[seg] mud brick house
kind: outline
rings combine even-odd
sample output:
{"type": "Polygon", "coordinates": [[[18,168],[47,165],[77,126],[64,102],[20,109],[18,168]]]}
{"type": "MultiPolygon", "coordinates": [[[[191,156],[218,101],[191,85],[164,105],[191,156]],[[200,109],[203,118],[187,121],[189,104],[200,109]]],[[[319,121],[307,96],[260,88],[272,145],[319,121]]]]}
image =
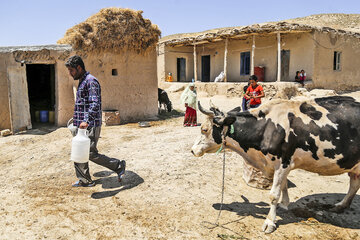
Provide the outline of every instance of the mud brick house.
{"type": "Polygon", "coordinates": [[[189,82],[193,80],[200,82],[212,82],[223,71],[226,82],[246,82],[251,74],[256,74],[263,82],[294,82],[295,72],[304,69],[307,74],[307,79],[312,81],[314,87],[337,89],[349,89],[360,86],[360,14],[322,14],[278,22],[272,22],[247,26],[215,29],[197,33],[177,34],[164,37],[158,42],[158,79],[159,83],[165,82],[170,72],[175,82],[189,82]]]}
{"type": "Polygon", "coordinates": [[[157,85],[156,62],[156,44],[160,37],[160,29],[149,20],[142,17],[142,11],[135,11],[130,9],[112,8],[105,8],[85,21],[69,29],[63,38],[59,40],[57,45],[14,47],[0,47],[0,130],[10,128],[13,133],[27,129],[31,129],[35,119],[35,113],[39,110],[53,111],[55,116],[54,125],[63,127],[72,116],[74,103],[74,95],[78,82],[73,80],[69,75],[67,69],[64,64],[69,57],[76,54],[80,55],[83,59],[87,70],[97,77],[102,87],[102,110],[117,110],[120,114],[121,122],[134,121],[152,117],[157,115],[157,85]]]}

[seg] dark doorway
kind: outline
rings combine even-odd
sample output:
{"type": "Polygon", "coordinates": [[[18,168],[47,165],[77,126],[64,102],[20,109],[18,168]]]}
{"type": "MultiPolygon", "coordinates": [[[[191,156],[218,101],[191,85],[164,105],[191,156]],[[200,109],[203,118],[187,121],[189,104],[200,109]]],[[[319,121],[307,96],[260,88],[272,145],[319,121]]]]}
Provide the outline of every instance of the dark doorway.
{"type": "Polygon", "coordinates": [[[202,76],[201,81],[204,82],[210,82],[210,55],[205,55],[207,56],[202,56],[202,76]]]}
{"type": "Polygon", "coordinates": [[[250,73],[250,52],[241,52],[240,55],[240,75],[249,75],[250,73]]]}
{"type": "Polygon", "coordinates": [[[281,80],[284,81],[288,81],[290,80],[289,75],[290,56],[290,50],[281,50],[281,80]]]}
{"type": "Polygon", "coordinates": [[[180,82],[185,82],[186,80],[186,59],[184,58],[177,58],[177,81],[180,82]]]}
{"type": "Polygon", "coordinates": [[[26,67],[27,82],[28,86],[28,91],[30,110],[32,124],[34,128],[42,124],[54,124],[55,97],[55,69],[53,64],[27,64],[26,67]]]}

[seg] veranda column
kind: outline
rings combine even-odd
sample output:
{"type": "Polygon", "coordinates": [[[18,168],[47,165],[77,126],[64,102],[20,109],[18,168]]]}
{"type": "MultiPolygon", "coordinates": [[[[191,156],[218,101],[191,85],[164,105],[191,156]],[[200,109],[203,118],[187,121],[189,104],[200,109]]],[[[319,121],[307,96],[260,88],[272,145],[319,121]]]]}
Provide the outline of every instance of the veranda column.
{"type": "Polygon", "coordinates": [[[227,63],[228,47],[228,38],[226,38],[225,41],[225,45],[224,60],[224,82],[227,82],[227,63]]]}
{"type": "Polygon", "coordinates": [[[281,36],[279,32],[277,34],[277,39],[278,45],[277,54],[278,58],[277,62],[278,66],[277,73],[277,82],[280,82],[281,80],[281,36]]]}
{"type": "Polygon", "coordinates": [[[251,68],[250,75],[254,75],[254,62],[255,46],[255,35],[253,35],[252,47],[251,56],[251,68]]]}
{"type": "Polygon", "coordinates": [[[194,80],[197,81],[197,60],[196,47],[195,40],[194,43],[194,54],[193,52],[194,58],[194,80]]]}

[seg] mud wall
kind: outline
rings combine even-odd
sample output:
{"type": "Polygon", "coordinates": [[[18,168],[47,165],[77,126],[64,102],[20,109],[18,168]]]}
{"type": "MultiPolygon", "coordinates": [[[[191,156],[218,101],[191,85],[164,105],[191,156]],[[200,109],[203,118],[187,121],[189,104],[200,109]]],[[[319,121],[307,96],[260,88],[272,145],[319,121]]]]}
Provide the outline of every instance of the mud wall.
{"type": "Polygon", "coordinates": [[[13,50],[0,54],[0,82],[1,86],[0,93],[0,98],[2,103],[0,107],[0,129],[11,127],[10,108],[13,121],[13,127],[15,132],[22,129],[31,128],[32,126],[30,115],[26,71],[26,64],[54,64],[55,68],[55,124],[61,126],[65,125],[67,121],[72,115],[74,101],[72,91],[73,80],[68,75],[67,70],[64,64],[71,51],[67,50],[51,50],[47,49],[35,50],[31,50],[32,46],[21,50],[13,50]],[[8,93],[11,92],[11,103],[8,93]]]}
{"type": "Polygon", "coordinates": [[[360,39],[350,36],[341,36],[328,33],[323,33],[315,32],[313,37],[316,42],[315,47],[315,55],[314,60],[315,70],[313,80],[314,88],[322,88],[340,90],[350,90],[359,89],[360,85],[360,39]],[[334,51],[341,52],[341,70],[333,70],[334,60],[334,51]]]}
{"type": "Polygon", "coordinates": [[[153,117],[157,115],[157,75],[156,50],[154,49],[145,55],[141,55],[129,52],[118,54],[114,54],[108,53],[90,54],[83,59],[87,70],[99,80],[102,91],[102,106],[103,110],[118,110],[120,114],[121,123],[127,122],[141,120],[153,117]],[[113,75],[115,69],[118,75],[113,75]]]}
{"type": "Polygon", "coordinates": [[[9,57],[8,54],[4,53],[0,53],[0,104],[0,130],[5,129],[10,129],[11,127],[10,117],[9,102],[8,89],[7,72],[6,65],[6,61],[9,57]]]}
{"type": "MultiPolygon", "coordinates": [[[[313,40],[312,33],[298,33],[294,34],[281,34],[281,50],[290,50],[289,79],[281,79],[281,81],[294,81],[295,77],[296,71],[305,70],[307,76],[307,80],[311,80],[313,75],[314,69],[314,52],[315,44],[313,40]]],[[[275,64],[275,68],[277,68],[276,59],[275,64]]],[[[276,78],[276,72],[275,74],[275,80],[276,78]]]]}
{"type": "MultiPolygon", "coordinates": [[[[213,82],[218,75],[224,70],[224,58],[225,44],[224,40],[219,42],[210,44],[201,44],[196,46],[197,56],[197,70],[198,80],[201,80],[202,76],[202,56],[206,56],[209,55],[210,57],[210,81],[213,82]]],[[[229,67],[232,63],[230,64],[231,60],[230,62],[229,60],[228,65],[229,67]]],[[[230,72],[228,68],[228,75],[229,73],[230,72]]]]}
{"type": "Polygon", "coordinates": [[[163,67],[161,66],[165,66],[164,68],[164,72],[160,72],[161,76],[159,77],[163,77],[163,80],[165,80],[168,73],[171,73],[173,77],[173,81],[177,82],[179,79],[177,72],[177,58],[184,58],[186,62],[186,82],[190,82],[194,77],[194,64],[193,47],[191,46],[185,46],[183,47],[163,47],[163,51],[159,52],[160,56],[159,57],[159,68],[163,67]],[[161,56],[163,55],[164,57],[161,56]]]}
{"type": "MultiPolygon", "coordinates": [[[[66,126],[68,121],[73,115],[75,99],[74,96],[73,86],[77,87],[78,81],[74,81],[72,77],[70,76],[66,67],[65,68],[65,63],[69,56],[74,55],[71,51],[66,57],[62,57],[57,59],[55,66],[55,100],[56,104],[55,113],[55,121],[58,126],[66,126]]],[[[76,87],[75,90],[76,92],[76,87]]]]}
{"type": "MultiPolygon", "coordinates": [[[[99,79],[102,87],[102,96],[103,110],[116,109],[120,111],[120,115],[122,122],[134,121],[156,116],[157,114],[157,95],[156,52],[154,48],[151,52],[144,56],[132,53],[114,54],[80,54],[83,58],[86,68],[95,76],[99,79]],[[113,75],[113,69],[117,69],[117,75],[113,75]]],[[[14,124],[23,127],[31,127],[29,103],[27,93],[26,68],[26,64],[54,64],[55,68],[55,124],[58,126],[65,126],[68,120],[72,117],[74,105],[74,95],[73,86],[78,86],[78,81],[74,81],[68,72],[65,63],[68,57],[77,54],[70,50],[51,50],[43,49],[37,51],[23,50],[0,53],[0,99],[2,104],[0,106],[0,129],[11,128],[10,105],[14,108],[12,114],[17,122],[14,124]],[[8,84],[8,75],[12,76],[10,81],[13,93],[23,97],[19,98],[13,98],[9,105],[8,84]]]]}
{"type": "Polygon", "coordinates": [[[72,87],[73,85],[73,79],[69,76],[67,68],[65,66],[65,62],[70,55],[72,54],[72,50],[50,50],[44,49],[40,51],[17,51],[13,53],[13,55],[17,62],[22,61],[29,64],[54,64],[55,68],[55,124],[58,126],[65,126],[67,122],[72,116],[73,112],[74,100],[72,87]]]}
{"type": "Polygon", "coordinates": [[[165,45],[163,44],[158,44],[157,47],[156,52],[157,50],[157,75],[158,83],[160,83],[165,82],[167,73],[165,69],[165,55],[166,57],[165,50],[165,45]]]}
{"type": "MultiPolygon", "coordinates": [[[[311,33],[292,33],[290,34],[281,34],[281,50],[290,50],[289,72],[289,76],[280,81],[294,81],[296,71],[303,69],[307,72],[308,79],[312,79],[314,60],[314,44],[311,33]]],[[[177,64],[176,59],[182,57],[186,59],[186,81],[189,82],[194,78],[194,69],[193,46],[171,47],[160,44],[158,47],[158,77],[160,82],[165,80],[165,75],[169,72],[173,73],[174,81],[177,81],[177,64]]],[[[277,34],[271,34],[269,35],[259,35],[255,36],[254,66],[261,66],[265,68],[265,82],[272,82],[277,80],[277,34]]],[[[235,39],[228,39],[227,82],[247,82],[249,78],[250,74],[244,75],[240,75],[240,61],[242,52],[250,52],[250,58],[251,54],[253,41],[253,36],[248,36],[235,39]]],[[[202,72],[202,64],[201,60],[202,56],[210,55],[210,81],[214,81],[217,76],[224,70],[225,40],[217,42],[200,44],[196,45],[197,61],[197,80],[201,80],[202,72]]]]}

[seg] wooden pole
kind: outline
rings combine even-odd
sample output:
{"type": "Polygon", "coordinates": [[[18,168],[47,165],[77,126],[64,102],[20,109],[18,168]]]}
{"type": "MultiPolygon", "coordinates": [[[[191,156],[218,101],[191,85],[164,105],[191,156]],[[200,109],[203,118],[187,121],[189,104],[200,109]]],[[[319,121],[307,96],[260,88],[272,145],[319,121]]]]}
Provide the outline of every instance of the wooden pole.
{"type": "Polygon", "coordinates": [[[252,41],[253,39],[252,43],[253,41],[252,45],[251,60],[251,70],[250,75],[254,75],[254,62],[255,46],[255,35],[253,35],[253,37],[252,41]]]}
{"type": "Polygon", "coordinates": [[[277,48],[278,57],[277,61],[278,65],[277,74],[277,82],[280,82],[281,80],[281,36],[279,32],[277,34],[278,50],[277,48]]]}
{"type": "Polygon", "coordinates": [[[194,58],[194,80],[197,81],[197,60],[196,47],[195,40],[194,43],[194,54],[193,52],[194,58]]]}
{"type": "Polygon", "coordinates": [[[224,60],[224,82],[227,82],[227,64],[228,48],[228,38],[226,38],[225,41],[225,45],[224,60]]]}

